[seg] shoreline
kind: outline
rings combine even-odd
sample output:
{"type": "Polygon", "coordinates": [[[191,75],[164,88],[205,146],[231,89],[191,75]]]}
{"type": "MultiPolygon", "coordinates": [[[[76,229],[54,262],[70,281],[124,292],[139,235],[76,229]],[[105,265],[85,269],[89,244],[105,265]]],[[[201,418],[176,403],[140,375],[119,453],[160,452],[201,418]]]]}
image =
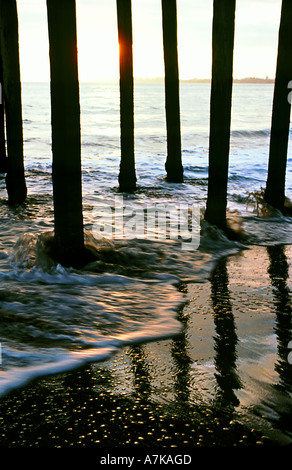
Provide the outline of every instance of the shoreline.
{"type": "Polygon", "coordinates": [[[292,246],[252,247],[239,253],[220,259],[208,281],[182,285],[189,302],[177,313],[182,325],[182,332],[176,337],[125,347],[105,361],[89,364],[76,370],[40,378],[0,398],[1,449],[26,448],[56,448],[81,449],[94,448],[96,452],[105,449],[164,449],[181,448],[185,449],[264,448],[291,446],[292,440],[292,427],[291,422],[292,398],[291,365],[288,360],[288,344],[291,339],[291,270],[292,246]]]}

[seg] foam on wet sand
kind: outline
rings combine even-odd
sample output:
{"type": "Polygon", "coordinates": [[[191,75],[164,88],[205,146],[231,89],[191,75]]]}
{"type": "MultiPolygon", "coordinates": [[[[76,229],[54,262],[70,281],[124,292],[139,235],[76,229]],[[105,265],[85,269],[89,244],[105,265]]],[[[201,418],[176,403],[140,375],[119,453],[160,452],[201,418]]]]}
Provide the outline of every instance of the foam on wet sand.
{"type": "Polygon", "coordinates": [[[169,448],[176,446],[199,448],[283,446],[292,443],[291,413],[292,409],[291,365],[288,360],[288,344],[291,339],[291,275],[291,246],[254,247],[219,261],[207,282],[181,285],[189,302],[179,311],[178,318],[182,326],[181,333],[171,338],[126,346],[104,361],[92,363],[76,370],[39,379],[3,397],[0,402],[1,447],[66,447],[123,448],[129,446],[144,448],[169,448]]]}

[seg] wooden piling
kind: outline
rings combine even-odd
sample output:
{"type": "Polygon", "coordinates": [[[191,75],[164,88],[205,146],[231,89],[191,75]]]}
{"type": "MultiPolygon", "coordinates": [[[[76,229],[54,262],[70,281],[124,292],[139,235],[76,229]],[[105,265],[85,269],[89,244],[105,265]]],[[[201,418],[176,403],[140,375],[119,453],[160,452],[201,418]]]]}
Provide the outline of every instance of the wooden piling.
{"type": "Polygon", "coordinates": [[[5,132],[5,127],[4,108],[3,95],[2,88],[3,78],[2,71],[2,67],[1,56],[0,59],[0,173],[6,173],[7,171],[7,158],[6,153],[5,132]]]}
{"type": "Polygon", "coordinates": [[[287,158],[290,124],[291,102],[288,98],[289,91],[288,84],[292,79],[292,30],[291,26],[292,22],[292,4],[291,0],[283,0],[282,3],[281,17],[279,30],[277,63],[274,90],[270,144],[268,174],[265,192],[265,199],[269,204],[285,213],[285,185],[287,158]]]}
{"type": "Polygon", "coordinates": [[[166,118],[167,140],[167,157],[165,165],[167,176],[169,182],[179,183],[183,181],[183,170],[181,152],[181,136],[180,113],[179,80],[179,74],[177,42],[177,7],[176,0],[162,0],[162,17],[163,37],[164,59],[165,81],[165,104],[166,118]]]}
{"type": "MultiPolygon", "coordinates": [[[[6,184],[8,196],[8,202],[12,204],[19,204],[25,201],[27,194],[25,178],[23,155],[22,105],[19,55],[18,30],[18,18],[16,0],[0,0],[0,54],[2,62],[3,83],[2,84],[3,99],[5,107],[7,149],[7,167],[6,184]]],[[[3,128],[1,131],[2,136],[1,138],[3,146],[3,128]]],[[[4,113],[2,108],[1,114],[4,113]]],[[[0,122],[1,129],[3,127],[0,122]]]]}
{"type": "Polygon", "coordinates": [[[131,0],[117,0],[117,18],[118,30],[119,52],[120,88],[120,129],[121,135],[120,139],[121,145],[121,156],[119,178],[119,187],[120,191],[131,192],[136,189],[136,177],[134,147],[134,94],[133,71],[133,50],[132,27],[132,11],[131,0]]]}
{"type": "Polygon", "coordinates": [[[230,136],[233,72],[234,29],[236,0],[214,0],[213,5],[212,53],[212,77],[210,111],[209,163],[208,193],[205,216],[206,220],[224,230],[227,229],[226,217],[228,173],[229,159],[230,136]]]}
{"type": "Polygon", "coordinates": [[[52,140],[52,147],[53,159],[52,170],[55,224],[55,241],[58,259],[64,264],[75,265],[82,264],[81,259],[84,253],[84,244],[82,198],[81,163],[80,112],[80,105],[77,54],[76,9],[75,0],[47,0],[47,6],[50,54],[52,140]]]}

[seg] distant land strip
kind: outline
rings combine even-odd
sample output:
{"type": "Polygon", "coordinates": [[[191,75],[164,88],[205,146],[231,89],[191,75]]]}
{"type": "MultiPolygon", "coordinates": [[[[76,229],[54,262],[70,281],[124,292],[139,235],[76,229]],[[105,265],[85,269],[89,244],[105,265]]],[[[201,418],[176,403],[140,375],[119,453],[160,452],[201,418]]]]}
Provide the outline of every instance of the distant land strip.
{"type": "MultiPolygon", "coordinates": [[[[247,77],[247,78],[238,79],[234,79],[233,82],[234,83],[259,84],[274,84],[275,80],[276,79],[268,78],[247,77]]],[[[135,78],[135,82],[140,83],[160,83],[164,81],[164,77],[158,77],[156,78],[135,78]]],[[[207,78],[205,79],[194,78],[192,79],[180,80],[181,83],[211,83],[211,79],[207,78]]]]}

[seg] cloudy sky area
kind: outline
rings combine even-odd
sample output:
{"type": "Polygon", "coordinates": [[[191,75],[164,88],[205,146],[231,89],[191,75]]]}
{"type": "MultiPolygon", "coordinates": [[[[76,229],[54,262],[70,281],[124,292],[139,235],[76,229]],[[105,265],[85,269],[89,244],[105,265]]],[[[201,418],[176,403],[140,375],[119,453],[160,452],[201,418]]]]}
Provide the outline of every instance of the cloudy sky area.
{"type": "MultiPolygon", "coordinates": [[[[281,0],[237,0],[234,66],[234,78],[242,78],[251,76],[264,77],[274,77],[275,73],[281,0]]],[[[118,54],[116,0],[76,0],[77,10],[79,73],[80,81],[91,81],[118,77],[118,54]]],[[[179,66],[181,79],[198,78],[208,78],[211,74],[211,60],[212,0],[177,0],[178,19],[179,66]]],[[[19,21],[21,73],[23,81],[49,81],[49,51],[46,18],[46,0],[17,0],[19,21]]],[[[163,64],[161,0],[132,0],[134,56],[134,75],[139,78],[144,77],[149,78],[160,77],[164,75],[163,64]]]]}

